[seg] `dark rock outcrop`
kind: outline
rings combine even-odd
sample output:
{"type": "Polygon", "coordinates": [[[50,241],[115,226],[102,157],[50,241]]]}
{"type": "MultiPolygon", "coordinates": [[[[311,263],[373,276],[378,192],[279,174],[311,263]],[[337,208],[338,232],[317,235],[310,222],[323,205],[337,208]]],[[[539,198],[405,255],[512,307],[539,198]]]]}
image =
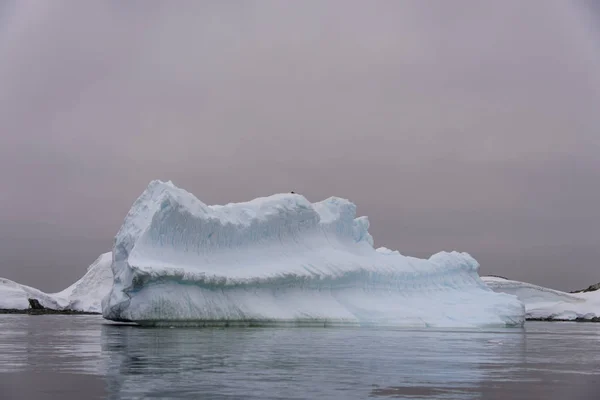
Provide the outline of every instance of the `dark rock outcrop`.
{"type": "Polygon", "coordinates": [[[554,322],[600,322],[600,317],[593,317],[589,319],[581,318],[577,318],[573,320],[556,318],[551,317],[548,317],[544,318],[526,318],[526,321],[533,321],[554,322]]]}
{"type": "Polygon", "coordinates": [[[29,298],[28,300],[30,308],[30,309],[35,310],[44,310],[45,308],[45,307],[41,305],[39,301],[36,299],[29,298]]]}
{"type": "Polygon", "coordinates": [[[595,291],[600,290],[600,283],[599,283],[592,285],[585,289],[571,292],[572,293],[582,293],[591,292],[595,291]]]}

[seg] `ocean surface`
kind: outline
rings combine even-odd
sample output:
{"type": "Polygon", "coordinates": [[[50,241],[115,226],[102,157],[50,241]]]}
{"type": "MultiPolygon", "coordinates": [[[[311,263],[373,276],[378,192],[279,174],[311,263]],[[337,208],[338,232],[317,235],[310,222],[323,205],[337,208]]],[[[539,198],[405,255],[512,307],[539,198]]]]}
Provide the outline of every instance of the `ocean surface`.
{"type": "Polygon", "coordinates": [[[600,399],[600,324],[528,322],[524,328],[450,330],[422,329],[286,328],[144,328],[112,324],[97,316],[50,316],[0,315],[0,400],[35,399],[367,399],[403,398],[452,399],[600,399]]]}

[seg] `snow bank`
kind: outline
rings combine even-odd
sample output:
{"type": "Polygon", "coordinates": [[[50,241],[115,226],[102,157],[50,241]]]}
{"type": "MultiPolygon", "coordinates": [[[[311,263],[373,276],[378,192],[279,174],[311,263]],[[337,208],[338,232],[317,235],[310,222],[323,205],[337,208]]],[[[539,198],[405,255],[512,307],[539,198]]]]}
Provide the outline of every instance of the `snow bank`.
{"type": "Polygon", "coordinates": [[[522,282],[493,277],[482,277],[482,280],[493,290],[497,292],[511,294],[516,296],[526,305],[526,318],[543,319],[569,320],[582,319],[590,319],[600,317],[600,291],[594,291],[583,293],[567,293],[531,284],[522,282]]]}
{"type": "Polygon", "coordinates": [[[98,257],[88,268],[86,274],[76,282],[62,291],[53,295],[56,298],[63,299],[62,301],[66,303],[65,308],[76,311],[91,312],[101,312],[101,301],[110,291],[113,281],[111,266],[112,262],[112,252],[107,252],[98,257]]]}
{"type": "Polygon", "coordinates": [[[14,309],[21,310],[30,308],[28,298],[37,299],[41,305],[47,308],[58,309],[63,309],[64,305],[64,302],[52,296],[37,289],[24,285],[15,282],[4,278],[0,278],[0,309],[14,309]]]}
{"type": "Polygon", "coordinates": [[[386,249],[374,250],[367,217],[355,218],[356,206],[349,201],[334,197],[314,204],[298,194],[279,194],[242,203],[208,207],[191,194],[169,182],[153,181],[133,205],[115,239],[112,266],[114,285],[102,304],[104,318],[117,321],[133,321],[143,324],[182,324],[199,325],[222,324],[310,323],[323,324],[467,326],[522,324],[524,316],[524,306],[513,296],[494,293],[480,279],[477,273],[479,264],[466,253],[439,253],[426,260],[406,257],[386,249]]]}
{"type": "Polygon", "coordinates": [[[85,275],[75,283],[59,293],[49,294],[34,288],[14,282],[0,277],[0,309],[8,309],[25,310],[29,308],[28,298],[36,299],[46,308],[57,310],[68,310],[101,313],[101,301],[109,292],[113,283],[111,266],[112,262],[112,253],[108,252],[100,256],[93,264],[89,266],[85,275]]]}

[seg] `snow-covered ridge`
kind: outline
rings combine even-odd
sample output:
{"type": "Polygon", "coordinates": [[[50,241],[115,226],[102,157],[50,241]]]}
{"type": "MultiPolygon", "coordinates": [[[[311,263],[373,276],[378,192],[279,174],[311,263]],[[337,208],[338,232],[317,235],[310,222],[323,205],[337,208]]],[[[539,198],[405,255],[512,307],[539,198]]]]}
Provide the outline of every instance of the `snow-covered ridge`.
{"type": "Polygon", "coordinates": [[[51,295],[29,286],[23,285],[5,278],[0,278],[0,309],[16,309],[20,310],[29,308],[29,303],[28,299],[31,298],[38,300],[41,305],[47,308],[58,309],[64,309],[64,302],[51,295]]]}
{"type": "Polygon", "coordinates": [[[584,289],[573,292],[574,293],[585,293],[599,291],[600,289],[600,282],[595,284],[594,284],[584,289]]]}
{"type": "Polygon", "coordinates": [[[14,282],[0,277],[0,309],[25,310],[29,308],[29,298],[38,300],[43,307],[54,310],[65,310],[100,313],[101,309],[100,303],[103,297],[109,292],[113,282],[111,266],[112,262],[112,252],[102,254],[94,263],[89,266],[85,275],[76,282],[61,292],[49,294],[34,288],[14,282]]]}
{"type": "Polygon", "coordinates": [[[516,281],[495,277],[482,277],[482,280],[493,290],[500,293],[505,293],[517,296],[524,304],[527,312],[526,317],[533,319],[545,319],[566,320],[585,319],[589,320],[600,317],[600,291],[591,291],[583,293],[568,293],[531,284],[523,282],[516,281]]]}
{"type": "Polygon", "coordinates": [[[66,301],[65,308],[72,310],[88,312],[101,312],[101,302],[111,289],[113,280],[111,267],[112,263],[112,252],[107,252],[98,257],[88,268],[84,276],[67,288],[60,292],[53,295],[55,297],[66,301]]]}
{"type": "Polygon", "coordinates": [[[168,182],[153,181],[133,205],[115,239],[113,267],[114,284],[110,293],[103,301],[103,314],[107,319],[148,323],[207,323],[216,321],[301,322],[409,325],[444,325],[521,324],[524,316],[523,306],[515,297],[494,293],[479,279],[477,262],[466,253],[439,253],[426,260],[406,257],[386,249],[374,250],[367,217],[355,218],[356,206],[347,200],[334,197],[313,204],[299,194],[279,194],[242,203],[208,206],[189,193],[168,182]]]}

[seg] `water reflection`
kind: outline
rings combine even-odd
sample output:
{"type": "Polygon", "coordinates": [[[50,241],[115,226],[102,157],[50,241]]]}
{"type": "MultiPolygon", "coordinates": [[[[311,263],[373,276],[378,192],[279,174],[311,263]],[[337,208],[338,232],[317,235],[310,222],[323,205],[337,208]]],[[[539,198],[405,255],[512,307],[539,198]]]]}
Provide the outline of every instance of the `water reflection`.
{"type": "Polygon", "coordinates": [[[600,388],[600,324],[531,323],[524,328],[489,330],[389,330],[342,328],[216,328],[194,329],[143,328],[110,324],[98,317],[38,316],[0,316],[0,393],[10,393],[9,398],[58,398],[51,395],[61,392],[60,399],[100,398],[127,399],[154,397],[163,398],[237,398],[284,399],[329,398],[359,399],[372,398],[484,399],[525,398],[594,398],[600,388]],[[37,373],[36,385],[27,385],[32,372],[37,373]],[[76,382],[88,382],[84,387],[76,382]]]}
{"type": "Polygon", "coordinates": [[[36,316],[22,315],[0,315],[0,373],[10,373],[24,370],[36,372],[59,371],[67,373],[74,373],[103,374],[101,358],[101,332],[102,320],[98,317],[81,316],[51,315],[36,316]]]}
{"type": "Polygon", "coordinates": [[[168,397],[176,393],[178,397],[194,396],[199,393],[248,398],[309,398],[315,396],[346,398],[364,398],[375,395],[397,394],[399,387],[408,388],[403,391],[414,395],[420,388],[428,388],[422,394],[443,394],[447,398],[469,398],[478,396],[474,389],[489,375],[508,368],[522,356],[524,347],[523,330],[483,331],[427,331],[298,328],[294,329],[253,328],[247,329],[148,329],[129,327],[102,326],[102,350],[109,364],[106,369],[111,392],[127,396],[134,395],[168,397]],[[387,388],[396,388],[391,393],[387,388]]]}

